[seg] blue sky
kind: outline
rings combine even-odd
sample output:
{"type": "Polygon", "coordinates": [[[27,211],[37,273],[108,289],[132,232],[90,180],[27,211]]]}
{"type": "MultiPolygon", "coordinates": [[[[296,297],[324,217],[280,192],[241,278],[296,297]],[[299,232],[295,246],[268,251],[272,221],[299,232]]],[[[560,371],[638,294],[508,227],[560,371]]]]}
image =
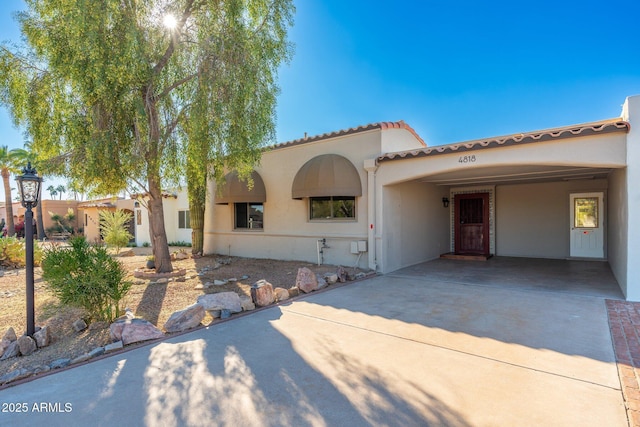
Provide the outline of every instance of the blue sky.
{"type": "MultiPolygon", "coordinates": [[[[404,120],[416,130],[430,146],[619,117],[624,97],[640,94],[640,0],[623,0],[613,3],[593,0],[484,2],[465,1],[298,0],[294,27],[289,34],[296,50],[291,63],[281,69],[277,129],[277,142],[348,128],[375,122],[404,120]]],[[[11,12],[24,7],[21,0],[3,0],[0,16],[0,39],[18,40],[19,33],[11,12]]],[[[1,144],[17,147],[22,146],[22,135],[12,125],[6,113],[0,114],[1,144]]]]}

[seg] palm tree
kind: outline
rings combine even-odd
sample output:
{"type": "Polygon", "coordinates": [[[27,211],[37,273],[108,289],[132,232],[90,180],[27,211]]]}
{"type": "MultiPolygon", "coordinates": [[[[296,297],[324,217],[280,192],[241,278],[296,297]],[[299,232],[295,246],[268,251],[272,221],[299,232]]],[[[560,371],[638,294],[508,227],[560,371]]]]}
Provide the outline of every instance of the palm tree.
{"type": "Polygon", "coordinates": [[[5,195],[5,206],[7,218],[6,217],[7,236],[11,236],[15,234],[15,225],[13,219],[13,211],[11,194],[10,177],[12,173],[20,173],[20,166],[22,166],[26,157],[26,151],[21,149],[15,149],[9,150],[8,146],[0,146],[0,174],[3,180],[5,195]]]}
{"type": "Polygon", "coordinates": [[[58,185],[56,188],[57,193],[60,195],[60,201],[62,198],[62,194],[67,192],[65,186],[61,185],[58,185]]]}
{"type": "Polygon", "coordinates": [[[53,200],[58,193],[57,189],[53,185],[49,185],[51,186],[47,187],[47,190],[50,194],[50,196],[53,200]]]}

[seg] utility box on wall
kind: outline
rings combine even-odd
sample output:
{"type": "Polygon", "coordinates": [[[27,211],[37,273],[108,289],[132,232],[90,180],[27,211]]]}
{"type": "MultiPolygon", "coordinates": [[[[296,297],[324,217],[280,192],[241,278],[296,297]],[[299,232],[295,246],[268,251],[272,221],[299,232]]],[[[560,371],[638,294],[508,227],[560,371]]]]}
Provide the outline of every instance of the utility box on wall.
{"type": "Polygon", "coordinates": [[[363,252],[367,252],[367,241],[363,240],[359,240],[361,241],[352,241],[350,247],[350,253],[354,254],[358,254],[363,252]]]}

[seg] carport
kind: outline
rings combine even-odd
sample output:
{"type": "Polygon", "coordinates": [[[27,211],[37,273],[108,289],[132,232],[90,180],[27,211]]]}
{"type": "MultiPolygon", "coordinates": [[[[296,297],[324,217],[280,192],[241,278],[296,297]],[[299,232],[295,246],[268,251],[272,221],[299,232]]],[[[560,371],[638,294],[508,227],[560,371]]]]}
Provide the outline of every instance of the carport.
{"type": "MultiPolygon", "coordinates": [[[[378,157],[375,175],[375,243],[374,264],[382,273],[417,271],[415,265],[425,268],[441,267],[436,274],[446,274],[446,268],[456,269],[458,264],[441,262],[422,265],[425,261],[435,260],[445,253],[480,255],[495,260],[485,265],[487,277],[495,276],[501,268],[508,277],[512,262],[497,258],[547,259],[527,261],[526,265],[534,265],[531,278],[521,286],[546,287],[563,291],[578,289],[562,278],[605,268],[614,291],[607,296],[618,298],[626,291],[627,241],[623,231],[629,226],[626,218],[628,169],[626,151],[629,123],[619,118],[561,128],[388,154],[378,157]],[[546,279],[537,284],[540,274],[546,279]]],[[[522,265],[513,268],[516,276],[521,276],[522,265]]],[[[475,270],[470,277],[484,274],[475,270]]],[[[593,283],[593,293],[600,286],[593,283]]]]}

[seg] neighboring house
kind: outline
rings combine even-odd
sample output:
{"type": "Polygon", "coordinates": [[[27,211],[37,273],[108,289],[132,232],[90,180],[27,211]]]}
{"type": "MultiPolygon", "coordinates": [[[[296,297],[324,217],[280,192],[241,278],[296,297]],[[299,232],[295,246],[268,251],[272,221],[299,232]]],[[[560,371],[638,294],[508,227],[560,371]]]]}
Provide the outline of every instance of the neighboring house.
{"type": "MultiPolygon", "coordinates": [[[[163,192],[163,209],[167,239],[168,243],[182,242],[191,243],[192,239],[191,235],[190,214],[187,194],[185,189],[181,189],[174,192],[163,192]]],[[[152,243],[150,235],[148,211],[143,200],[144,195],[133,195],[135,202],[134,214],[136,231],[136,245],[139,246],[152,243]]]]}
{"type": "Polygon", "coordinates": [[[607,261],[627,299],[640,300],[640,272],[640,225],[631,220],[640,216],[640,112],[640,96],[627,98],[620,118],[429,148],[405,122],[378,123],[283,143],[266,150],[253,175],[254,187],[250,190],[231,173],[221,193],[215,192],[215,183],[210,183],[205,229],[204,252],[266,258],[283,259],[367,267],[385,273],[451,253],[485,257],[493,255],[504,256],[607,261]]]}
{"type": "MultiPolygon", "coordinates": [[[[44,227],[45,231],[53,226],[57,225],[52,219],[50,213],[57,214],[64,217],[70,208],[76,215],[76,220],[70,225],[79,228],[83,228],[77,214],[77,208],[78,202],[73,200],[41,200],[43,216],[44,227]]],[[[14,216],[16,221],[25,214],[25,209],[20,202],[14,202],[12,205],[14,216]]],[[[3,202],[0,206],[0,221],[4,218],[6,223],[6,210],[3,202]]],[[[33,209],[34,218],[37,218],[37,209],[33,209]]]]}
{"type": "Polygon", "coordinates": [[[134,216],[134,207],[135,201],[131,199],[127,199],[111,197],[107,198],[87,201],[78,203],[77,206],[78,215],[82,225],[84,236],[88,242],[97,243],[102,242],[102,238],[100,224],[100,211],[108,211],[123,210],[131,215],[131,220],[129,223],[129,233],[135,237],[131,240],[135,240],[136,230],[134,216]]]}

